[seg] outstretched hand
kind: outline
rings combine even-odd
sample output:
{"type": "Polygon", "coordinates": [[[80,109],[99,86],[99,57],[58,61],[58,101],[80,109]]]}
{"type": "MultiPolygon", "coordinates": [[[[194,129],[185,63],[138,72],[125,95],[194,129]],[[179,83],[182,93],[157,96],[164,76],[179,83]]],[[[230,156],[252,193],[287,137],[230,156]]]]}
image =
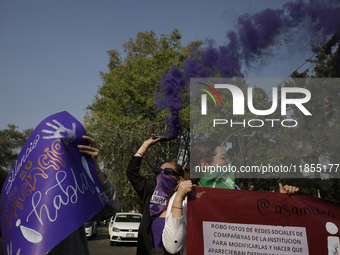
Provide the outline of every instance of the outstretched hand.
{"type": "Polygon", "coordinates": [[[148,140],[144,141],[144,142],[137,152],[136,152],[135,156],[140,157],[142,157],[149,147],[157,143],[161,140],[160,138],[154,139],[152,138],[153,134],[152,135],[148,140]]]}
{"type": "Polygon", "coordinates": [[[280,184],[279,182],[279,191],[280,193],[284,193],[289,195],[293,195],[297,193],[299,190],[299,188],[294,186],[288,185],[282,186],[281,182],[280,184]]]}
{"type": "Polygon", "coordinates": [[[145,145],[148,147],[158,143],[161,139],[162,138],[153,139],[153,134],[149,139],[144,142],[144,146],[145,145]]]}

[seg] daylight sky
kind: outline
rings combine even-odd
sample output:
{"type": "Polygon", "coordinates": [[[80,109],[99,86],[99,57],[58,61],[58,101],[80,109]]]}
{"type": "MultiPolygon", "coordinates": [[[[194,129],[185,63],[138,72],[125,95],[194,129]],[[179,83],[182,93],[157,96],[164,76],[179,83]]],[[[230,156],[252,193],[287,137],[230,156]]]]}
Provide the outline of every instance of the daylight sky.
{"type": "MultiPolygon", "coordinates": [[[[67,111],[82,123],[88,105],[92,103],[102,81],[99,76],[100,71],[107,72],[109,59],[107,50],[117,49],[124,56],[122,44],[135,37],[137,33],[152,30],[158,35],[168,34],[176,28],[182,33],[182,45],[184,46],[196,39],[204,40],[208,38],[216,40],[216,46],[227,44],[226,32],[233,29],[239,15],[258,12],[268,8],[278,9],[288,0],[243,0],[239,1],[227,0],[182,0],[162,1],[150,0],[85,0],[57,0],[0,0],[0,82],[1,86],[0,101],[0,129],[6,128],[8,124],[15,124],[20,130],[36,127],[44,118],[61,111],[67,111]]],[[[308,47],[297,49],[277,47],[270,58],[254,68],[243,69],[248,77],[286,77],[313,54],[308,47]]]]}

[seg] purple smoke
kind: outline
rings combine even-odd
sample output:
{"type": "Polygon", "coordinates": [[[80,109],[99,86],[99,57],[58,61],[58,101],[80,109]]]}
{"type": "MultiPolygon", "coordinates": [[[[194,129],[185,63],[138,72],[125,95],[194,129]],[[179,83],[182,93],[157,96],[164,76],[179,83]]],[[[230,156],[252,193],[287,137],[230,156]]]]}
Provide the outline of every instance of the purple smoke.
{"type": "Polygon", "coordinates": [[[251,17],[247,14],[241,16],[238,20],[238,24],[240,28],[238,30],[238,36],[241,48],[242,48],[242,54],[247,63],[250,60],[252,60],[254,55],[261,55],[261,50],[273,45],[275,37],[280,34],[285,27],[285,21],[280,17],[283,12],[281,11],[276,11],[268,9],[259,14],[256,14],[251,17]]]}
{"type": "Polygon", "coordinates": [[[184,62],[183,67],[184,67],[183,76],[186,84],[189,84],[190,78],[194,77],[197,78],[201,78],[216,77],[216,75],[226,78],[243,76],[241,73],[241,61],[237,42],[236,41],[236,34],[231,31],[228,35],[229,40],[229,44],[226,46],[215,47],[215,41],[212,40],[206,41],[207,46],[205,48],[201,48],[197,50],[195,58],[189,58],[184,62]]]}
{"type": "Polygon", "coordinates": [[[183,64],[183,73],[178,67],[174,65],[168,74],[163,75],[163,89],[165,92],[165,97],[160,93],[154,93],[157,99],[157,107],[165,106],[169,107],[171,114],[171,119],[165,120],[171,125],[170,135],[173,139],[179,135],[181,129],[180,124],[179,112],[182,108],[180,104],[181,97],[179,95],[182,88],[186,86],[189,87],[191,77],[197,78],[218,77],[224,78],[237,77],[243,77],[241,70],[242,62],[247,65],[263,55],[268,54],[267,50],[272,46],[284,43],[284,40],[289,41],[294,39],[294,32],[302,27],[304,30],[298,32],[306,41],[311,49],[317,49],[314,44],[324,43],[332,37],[329,44],[331,48],[331,40],[338,42],[340,38],[340,1],[336,0],[313,0],[306,2],[300,0],[286,3],[282,8],[277,10],[269,9],[253,14],[245,14],[239,17],[237,23],[235,31],[228,31],[227,36],[229,43],[225,46],[216,47],[215,42],[211,39],[206,42],[206,47],[196,47],[192,49],[195,56],[187,59],[183,64]],[[309,40],[313,39],[313,45],[309,40]]]}
{"type": "Polygon", "coordinates": [[[179,116],[179,112],[182,108],[180,102],[182,98],[179,94],[185,86],[188,86],[190,82],[190,77],[197,77],[202,78],[209,77],[213,77],[218,74],[223,77],[243,76],[240,72],[241,66],[238,54],[236,50],[237,46],[235,43],[235,35],[231,33],[230,35],[231,43],[227,46],[222,46],[217,49],[213,47],[215,42],[212,40],[208,41],[208,46],[204,50],[200,49],[196,49],[197,57],[193,58],[189,58],[183,63],[184,71],[182,74],[181,70],[174,64],[168,74],[164,74],[162,83],[163,83],[162,89],[165,93],[157,92],[155,93],[156,101],[156,106],[159,108],[166,107],[170,109],[171,117],[167,117],[165,120],[170,127],[168,134],[170,140],[174,139],[180,134],[181,128],[181,120],[179,116]]]}
{"type": "Polygon", "coordinates": [[[166,117],[165,121],[170,127],[167,135],[169,140],[173,140],[180,134],[181,128],[181,118],[179,117],[179,113],[182,108],[180,102],[182,99],[180,93],[183,88],[185,84],[182,78],[182,73],[176,65],[174,64],[167,75],[163,75],[163,79],[162,83],[163,83],[162,89],[164,92],[164,98],[156,100],[156,104],[158,108],[167,107],[170,111],[171,117],[166,117]]]}
{"type": "Polygon", "coordinates": [[[264,50],[273,45],[281,44],[279,35],[284,35],[285,38],[294,39],[293,30],[299,28],[304,24],[304,31],[297,32],[306,36],[306,43],[313,36],[314,43],[324,43],[334,34],[339,34],[340,30],[340,2],[336,0],[330,0],[326,1],[312,1],[308,2],[300,1],[294,1],[286,3],[282,9],[275,10],[271,9],[267,9],[261,12],[252,15],[248,14],[244,14],[238,18],[236,35],[241,49],[242,58],[247,63],[254,60],[256,57],[260,57],[264,50]]]}

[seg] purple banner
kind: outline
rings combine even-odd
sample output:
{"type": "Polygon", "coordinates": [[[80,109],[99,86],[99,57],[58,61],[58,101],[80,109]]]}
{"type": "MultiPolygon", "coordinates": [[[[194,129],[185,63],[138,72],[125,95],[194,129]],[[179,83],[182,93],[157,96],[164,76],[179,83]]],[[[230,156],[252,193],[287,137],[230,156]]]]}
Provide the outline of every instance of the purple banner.
{"type": "Polygon", "coordinates": [[[91,157],[79,152],[77,145],[90,145],[81,137],[87,133],[81,124],[67,112],[61,112],[47,118],[40,123],[31,135],[22,149],[17,159],[8,175],[1,192],[1,226],[4,249],[13,254],[45,254],[66,237],[101,210],[108,200],[102,189],[96,174],[94,163],[91,157]]]}

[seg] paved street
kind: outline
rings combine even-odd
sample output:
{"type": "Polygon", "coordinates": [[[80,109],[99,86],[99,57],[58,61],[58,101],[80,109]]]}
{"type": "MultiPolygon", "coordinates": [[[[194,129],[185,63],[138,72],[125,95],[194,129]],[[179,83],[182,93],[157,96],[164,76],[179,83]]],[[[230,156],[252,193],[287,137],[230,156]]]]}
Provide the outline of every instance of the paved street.
{"type": "MultiPolygon", "coordinates": [[[[96,254],[105,255],[135,255],[136,253],[136,244],[119,244],[115,246],[110,246],[109,243],[108,232],[107,227],[104,226],[104,224],[100,224],[102,225],[98,226],[98,231],[97,235],[93,239],[89,239],[88,242],[90,253],[92,255],[98,255],[96,254]]],[[[0,236],[0,255],[5,255],[5,253],[3,247],[2,239],[0,236]]]]}
{"type": "Polygon", "coordinates": [[[104,226],[104,224],[100,224],[100,226],[98,226],[98,232],[97,236],[92,239],[88,240],[88,243],[91,255],[98,255],[96,254],[105,255],[135,255],[136,253],[136,244],[131,244],[127,243],[123,244],[118,244],[115,246],[110,246],[110,242],[108,236],[108,231],[107,227],[104,226]]]}

